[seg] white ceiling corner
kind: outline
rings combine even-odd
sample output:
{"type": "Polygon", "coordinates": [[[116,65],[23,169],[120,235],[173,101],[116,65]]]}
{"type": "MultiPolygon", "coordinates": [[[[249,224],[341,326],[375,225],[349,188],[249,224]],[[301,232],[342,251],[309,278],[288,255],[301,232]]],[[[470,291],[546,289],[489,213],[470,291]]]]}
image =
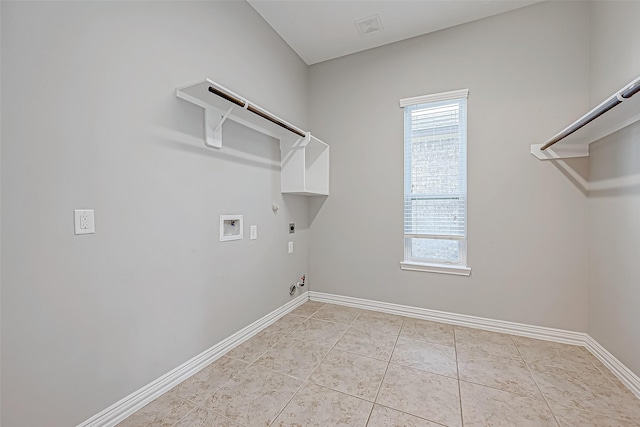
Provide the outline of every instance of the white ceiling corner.
{"type": "Polygon", "coordinates": [[[246,0],[291,47],[305,62],[309,65],[432,32],[506,12],[537,3],[543,0],[420,0],[408,1],[332,0],[246,0]],[[384,30],[361,35],[354,21],[378,14],[384,30]]]}

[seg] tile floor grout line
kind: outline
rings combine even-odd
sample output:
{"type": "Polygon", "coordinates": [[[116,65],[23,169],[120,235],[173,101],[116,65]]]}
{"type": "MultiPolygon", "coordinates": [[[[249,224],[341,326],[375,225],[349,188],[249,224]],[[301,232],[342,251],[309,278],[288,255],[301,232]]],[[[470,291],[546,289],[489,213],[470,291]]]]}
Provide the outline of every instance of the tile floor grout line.
{"type": "MultiPolygon", "coordinates": [[[[573,410],[579,412],[583,412],[594,415],[623,422],[627,422],[628,423],[629,421],[622,418],[619,418],[606,413],[596,412],[589,410],[581,409],[569,406],[567,406],[563,404],[556,403],[556,405],[566,409],[573,410]]],[[[636,421],[632,421],[636,423],[632,427],[640,426],[640,424],[636,421]]],[[[561,427],[564,425],[560,424],[561,427]]]]}
{"type": "Polygon", "coordinates": [[[351,354],[358,356],[364,357],[369,359],[377,361],[384,362],[388,363],[390,360],[384,360],[370,356],[355,352],[354,351],[346,350],[338,348],[333,348],[337,351],[338,351],[351,354]]]}
{"type": "Polygon", "coordinates": [[[418,415],[404,411],[405,410],[398,409],[379,403],[375,402],[373,406],[378,406],[383,407],[389,409],[393,411],[399,412],[406,415],[424,420],[434,424],[437,424],[439,426],[447,427],[447,425],[441,423],[425,417],[421,415],[418,415]]]}
{"type": "Polygon", "coordinates": [[[517,351],[520,355],[523,360],[528,371],[542,397],[547,407],[552,415],[555,422],[558,427],[561,427],[561,425],[550,405],[545,395],[539,385],[527,361],[522,354],[517,344],[513,338],[509,335],[512,341],[515,346],[517,351]]]}
{"type": "Polygon", "coordinates": [[[454,347],[456,362],[457,381],[458,387],[459,397],[460,417],[461,427],[464,427],[464,420],[462,404],[461,382],[460,377],[458,358],[457,339],[456,341],[455,325],[453,328],[454,347]]]}
{"type": "MultiPolygon", "coordinates": [[[[190,414],[200,408],[198,406],[194,404],[196,406],[188,412],[174,423],[170,426],[173,427],[177,425],[182,420],[188,416],[190,414]]],[[[189,401],[187,401],[190,403],[193,403],[189,401]]]]}
{"type": "Polygon", "coordinates": [[[269,427],[275,423],[275,422],[278,418],[291,402],[295,397],[305,383],[307,381],[301,381],[301,383],[296,390],[282,408],[274,417],[272,421],[268,424],[268,427],[269,427]]]}
{"type": "Polygon", "coordinates": [[[398,332],[391,354],[388,362],[379,385],[375,396],[373,401],[373,405],[370,411],[369,416],[365,425],[365,427],[369,424],[372,413],[375,406],[377,402],[381,388],[391,363],[391,360],[396,347],[406,318],[402,316],[402,324],[398,332]]]}
{"type": "Polygon", "coordinates": [[[195,411],[199,409],[205,410],[207,412],[221,417],[226,420],[230,420],[229,421],[242,427],[246,427],[245,425],[238,422],[222,414],[211,409],[194,403],[196,407],[186,415],[181,418],[175,423],[170,427],[174,427],[190,414],[195,411]]]}
{"type": "Polygon", "coordinates": [[[390,360],[389,363],[406,368],[407,368],[427,373],[433,375],[450,379],[457,380],[458,380],[458,378],[454,376],[448,375],[444,375],[444,374],[431,371],[425,369],[396,362],[390,360]]]}
{"type": "Polygon", "coordinates": [[[316,367],[309,374],[306,379],[302,380],[300,385],[296,391],[287,402],[274,418],[270,424],[269,422],[269,427],[274,423],[295,397],[300,390],[305,384],[309,382],[309,383],[316,384],[317,383],[311,381],[310,379],[313,374],[326,358],[333,349],[337,343],[342,337],[346,333],[346,329],[339,337],[320,361],[316,367]]]}
{"type": "MultiPolygon", "coordinates": [[[[534,400],[543,401],[543,399],[537,399],[534,397],[516,392],[506,390],[493,386],[488,385],[473,381],[460,379],[459,381],[468,384],[470,384],[494,390],[505,393],[512,394],[519,397],[532,399],[534,400]]],[[[537,383],[536,386],[537,388],[537,383]]]]}

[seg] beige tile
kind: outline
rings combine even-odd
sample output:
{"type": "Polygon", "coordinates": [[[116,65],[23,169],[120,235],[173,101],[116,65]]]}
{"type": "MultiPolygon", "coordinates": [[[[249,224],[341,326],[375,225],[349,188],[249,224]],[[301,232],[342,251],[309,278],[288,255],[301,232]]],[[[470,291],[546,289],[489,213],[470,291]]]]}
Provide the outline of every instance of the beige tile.
{"type": "Polygon", "coordinates": [[[518,351],[512,340],[510,335],[503,334],[476,329],[454,326],[455,338],[457,348],[472,351],[480,351],[501,356],[520,358],[518,351]]]}
{"type": "Polygon", "coordinates": [[[389,361],[395,345],[397,337],[393,335],[385,334],[369,330],[358,329],[351,326],[337,343],[335,348],[341,350],[347,351],[375,358],[380,360],[389,361]]]}
{"type": "Polygon", "coordinates": [[[251,363],[258,359],[263,354],[267,352],[281,337],[281,335],[265,331],[261,331],[250,339],[239,345],[226,354],[226,356],[246,362],[251,363]]]}
{"type": "Polygon", "coordinates": [[[640,400],[635,397],[632,392],[622,386],[618,386],[612,382],[600,372],[594,373],[590,371],[568,370],[549,366],[529,365],[540,389],[549,402],[571,408],[593,412],[610,417],[618,418],[636,423],[640,423],[640,400]]]}
{"type": "Polygon", "coordinates": [[[387,363],[382,361],[362,356],[333,349],[327,356],[313,373],[309,380],[320,385],[364,399],[374,401],[378,390],[387,367],[387,363]]]}
{"type": "Polygon", "coordinates": [[[454,347],[447,346],[399,337],[391,358],[391,362],[419,369],[446,376],[457,378],[456,356],[454,347]]]}
{"type": "Polygon", "coordinates": [[[301,379],[305,381],[331,349],[331,345],[320,342],[306,341],[289,338],[285,338],[279,342],[259,359],[254,364],[301,379]]]}
{"type": "MultiPolygon", "coordinates": [[[[600,372],[615,383],[620,383],[620,381],[614,373],[608,368],[599,360],[594,356],[593,357],[592,362],[600,372]]],[[[585,349],[584,351],[588,352],[589,351],[585,349]]]]}
{"type": "Polygon", "coordinates": [[[245,426],[265,426],[271,423],[299,388],[302,382],[286,375],[271,371],[253,364],[231,379],[203,403],[204,407],[245,426]]]}
{"type": "Polygon", "coordinates": [[[199,404],[232,377],[248,366],[245,362],[227,357],[222,357],[212,363],[177,386],[172,390],[177,395],[182,398],[189,400],[197,404],[199,404]]]}
{"type": "Polygon", "coordinates": [[[306,383],[295,396],[274,422],[273,426],[320,426],[324,427],[337,426],[365,426],[372,407],[372,403],[312,384],[306,383]]]}
{"type": "Polygon", "coordinates": [[[550,366],[530,364],[529,366],[534,377],[540,389],[547,399],[564,406],[572,406],[571,401],[590,400],[595,399],[599,389],[606,387],[612,387],[611,383],[602,373],[594,373],[590,371],[582,371],[567,370],[560,368],[550,366]]]}
{"type": "Polygon", "coordinates": [[[542,400],[534,399],[483,386],[460,381],[460,388],[464,427],[476,426],[481,427],[489,426],[502,427],[528,427],[557,426],[554,418],[546,403],[542,400]]]}
{"type": "Polygon", "coordinates": [[[263,330],[263,331],[278,334],[281,336],[287,335],[289,333],[300,326],[306,319],[305,317],[296,315],[289,313],[284,316],[263,330]]]}
{"type": "Polygon", "coordinates": [[[241,425],[230,420],[220,415],[202,408],[196,408],[180,420],[174,427],[242,427],[241,425]]]}
{"type": "Polygon", "coordinates": [[[421,319],[406,318],[399,335],[407,338],[435,343],[443,345],[454,346],[454,330],[452,325],[434,322],[421,319]]]}
{"type": "Polygon", "coordinates": [[[442,376],[416,369],[398,365],[390,364],[384,378],[376,403],[423,418],[452,427],[461,425],[461,421],[458,386],[458,381],[452,378],[442,376]]]}
{"type": "Polygon", "coordinates": [[[353,326],[359,329],[370,330],[387,334],[398,335],[402,326],[405,317],[367,310],[362,310],[361,314],[352,323],[353,326]]]}
{"type": "Polygon", "coordinates": [[[376,404],[372,411],[367,427],[438,427],[442,425],[436,424],[426,420],[376,404]]]}
{"type": "Polygon", "coordinates": [[[612,418],[589,412],[564,407],[550,403],[551,409],[559,423],[561,427],[638,427],[640,424],[621,419],[612,418]]]}
{"type": "Polygon", "coordinates": [[[310,317],[312,315],[322,307],[326,304],[314,301],[308,301],[303,304],[292,311],[290,314],[306,317],[310,317]]]}
{"type": "Polygon", "coordinates": [[[337,305],[327,304],[311,316],[314,318],[321,320],[325,320],[338,323],[351,324],[358,316],[362,311],[361,309],[337,305]]]}
{"type": "Polygon", "coordinates": [[[173,425],[184,416],[197,406],[180,398],[172,392],[168,392],[161,396],[142,408],[126,419],[117,425],[117,427],[145,427],[149,426],[158,427],[168,427],[173,425]]]}
{"type": "Polygon", "coordinates": [[[478,352],[471,352],[467,350],[458,350],[457,354],[459,378],[463,380],[538,399],[542,399],[542,396],[530,373],[528,368],[522,360],[514,358],[498,356],[486,353],[478,352]]]}
{"type": "Polygon", "coordinates": [[[598,371],[592,361],[595,357],[588,352],[584,351],[583,347],[516,336],[513,336],[513,340],[522,356],[526,362],[542,365],[553,366],[568,369],[598,371]]]}
{"type": "Polygon", "coordinates": [[[329,344],[332,346],[340,339],[349,326],[344,324],[330,322],[312,319],[308,319],[298,328],[286,337],[329,344]]]}

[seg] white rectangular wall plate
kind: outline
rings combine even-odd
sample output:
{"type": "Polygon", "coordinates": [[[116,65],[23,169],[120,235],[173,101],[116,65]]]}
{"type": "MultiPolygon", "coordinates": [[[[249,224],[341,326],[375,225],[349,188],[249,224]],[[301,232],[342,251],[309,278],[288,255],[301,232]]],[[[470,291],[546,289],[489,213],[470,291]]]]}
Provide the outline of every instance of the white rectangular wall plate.
{"type": "Polygon", "coordinates": [[[220,241],[243,240],[243,215],[220,215],[220,241]]]}
{"type": "Polygon", "coordinates": [[[94,209],[82,209],[80,210],[74,210],[74,231],[76,235],[85,234],[95,234],[95,226],[94,209]]]}

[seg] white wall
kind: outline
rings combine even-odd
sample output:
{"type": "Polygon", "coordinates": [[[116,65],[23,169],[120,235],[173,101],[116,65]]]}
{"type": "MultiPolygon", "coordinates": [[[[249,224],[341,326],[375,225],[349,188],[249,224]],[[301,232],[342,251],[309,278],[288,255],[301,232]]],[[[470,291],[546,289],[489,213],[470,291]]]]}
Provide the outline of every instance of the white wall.
{"type": "Polygon", "coordinates": [[[246,2],[239,2],[2,2],[2,248],[2,423],[7,426],[74,426],[288,301],[288,286],[307,270],[308,222],[306,199],[280,195],[279,152],[277,142],[236,125],[224,126],[225,146],[220,152],[204,148],[202,141],[201,109],[175,97],[175,88],[209,76],[299,126],[307,128],[307,67],[246,2]],[[218,243],[218,215],[244,213],[246,225],[258,224],[258,241],[218,243]],[[95,208],[97,230],[95,235],[74,236],[72,211],[77,208],[95,208]],[[287,222],[296,221],[295,254],[286,254],[287,222]],[[282,209],[274,216],[270,203],[279,202],[282,209]]]}
{"type": "Polygon", "coordinates": [[[566,178],[554,164],[536,160],[530,153],[530,144],[542,142],[584,111],[588,103],[588,4],[577,2],[546,2],[509,13],[311,66],[311,128],[331,143],[331,195],[323,204],[311,202],[312,246],[309,254],[312,290],[518,322],[583,331],[587,325],[587,215],[585,195],[566,178]],[[469,87],[468,116],[468,258],[472,277],[463,277],[399,270],[403,254],[402,196],[403,192],[403,121],[398,99],[469,87]]]}
{"type": "MultiPolygon", "coordinates": [[[[640,266],[638,255],[640,251],[640,229],[638,222],[640,215],[640,124],[636,123],[590,146],[590,183],[604,189],[589,192],[588,210],[589,214],[589,333],[636,374],[640,375],[640,313],[637,308],[640,297],[640,266]]],[[[629,82],[640,75],[640,30],[635,19],[640,13],[640,2],[593,2],[591,6],[591,68],[590,85],[591,104],[596,105],[629,82]]]]}

